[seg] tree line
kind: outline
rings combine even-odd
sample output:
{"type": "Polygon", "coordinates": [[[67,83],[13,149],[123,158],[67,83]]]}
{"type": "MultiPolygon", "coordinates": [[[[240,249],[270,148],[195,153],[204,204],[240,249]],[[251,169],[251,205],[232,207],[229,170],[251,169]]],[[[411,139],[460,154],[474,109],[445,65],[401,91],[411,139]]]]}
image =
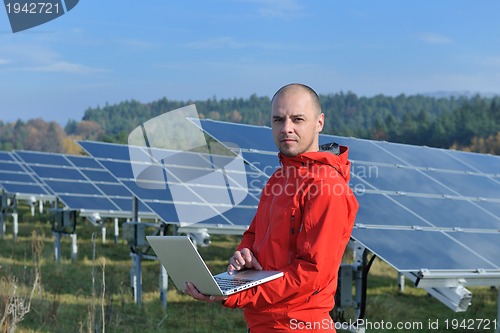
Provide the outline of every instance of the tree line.
{"type": "MultiPolygon", "coordinates": [[[[500,97],[486,97],[480,96],[439,98],[421,95],[412,95],[360,97],[352,92],[320,95],[322,110],[325,114],[325,125],[322,133],[435,147],[458,149],[500,155],[500,97]]],[[[195,104],[200,118],[204,118],[248,124],[270,126],[270,97],[260,97],[254,94],[247,98],[217,99],[178,101],[163,98],[150,103],[144,103],[134,100],[87,109],[81,121],[70,120],[63,129],[57,122],[46,122],[42,119],[33,119],[26,122],[19,120],[13,123],[4,123],[0,121],[0,150],[24,149],[53,152],[78,153],[78,146],[74,143],[74,139],[84,139],[120,143],[126,143],[128,134],[141,123],[169,111],[191,104],[195,104]]]]}

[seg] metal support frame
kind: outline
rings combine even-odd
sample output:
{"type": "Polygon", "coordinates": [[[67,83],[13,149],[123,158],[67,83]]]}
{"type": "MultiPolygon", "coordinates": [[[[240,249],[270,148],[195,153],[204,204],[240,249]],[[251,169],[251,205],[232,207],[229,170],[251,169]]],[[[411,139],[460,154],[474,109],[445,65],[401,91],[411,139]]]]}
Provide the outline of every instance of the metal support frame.
{"type": "MultiPolygon", "coordinates": [[[[124,238],[128,240],[131,251],[132,265],[130,274],[131,276],[131,286],[134,298],[134,302],[137,304],[142,304],[142,252],[136,250],[139,242],[138,235],[140,227],[136,224],[139,222],[126,222],[123,227],[126,228],[130,225],[132,226],[132,236],[129,235],[130,229],[124,229],[124,238]]],[[[137,197],[134,196],[132,200],[132,221],[138,221],[139,202],[137,197]]]]}
{"type": "MultiPolygon", "coordinates": [[[[138,215],[138,200],[135,196],[133,199],[132,220],[122,224],[123,232],[123,238],[128,242],[131,251],[130,255],[132,259],[132,265],[130,273],[130,281],[135,304],[142,304],[142,259],[157,260],[156,256],[145,254],[150,247],[146,239],[146,228],[156,228],[159,235],[165,235],[167,229],[165,224],[141,222],[138,215]]],[[[163,307],[167,307],[168,274],[166,270],[160,263],[159,280],[160,300],[163,307]]],[[[118,219],[115,219],[115,243],[118,237],[118,219]]]]}
{"type": "MultiPolygon", "coordinates": [[[[414,282],[416,287],[424,289],[432,296],[441,302],[455,312],[462,312],[466,311],[471,302],[472,294],[465,286],[500,286],[500,270],[471,270],[457,271],[435,270],[422,269],[418,272],[398,272],[399,290],[404,290],[405,277],[414,282]]],[[[352,239],[348,246],[353,250],[354,260],[352,264],[342,264],[339,273],[339,284],[335,298],[336,302],[336,311],[342,311],[347,307],[351,307],[354,309],[356,320],[364,317],[364,311],[363,304],[366,300],[366,295],[363,294],[363,285],[366,281],[367,276],[363,274],[366,270],[367,264],[366,256],[368,251],[361,245],[352,239]],[[354,281],[355,287],[355,294],[352,293],[352,285],[354,281]]],[[[498,311],[495,332],[500,333],[500,289],[499,287],[498,304],[498,311]]],[[[363,327],[349,328],[353,332],[365,332],[363,327]]]]}
{"type": "MultiPolygon", "coordinates": [[[[366,303],[366,295],[363,295],[363,291],[362,293],[364,283],[366,283],[364,272],[366,265],[366,248],[362,246],[358,243],[353,242],[354,252],[354,258],[355,278],[355,291],[356,289],[355,298],[355,305],[356,303],[355,314],[356,318],[363,317],[364,315],[363,311],[364,311],[361,307],[363,303],[366,303]]],[[[364,328],[362,328],[362,332],[364,332],[364,328]]]]}
{"type": "MultiPolygon", "coordinates": [[[[133,200],[133,206],[132,213],[133,211],[132,221],[123,224],[123,236],[130,246],[130,255],[132,259],[132,265],[130,273],[131,286],[135,304],[142,304],[142,259],[156,259],[156,257],[145,254],[144,249],[148,249],[149,245],[146,240],[145,236],[146,228],[149,227],[158,227],[158,223],[151,223],[139,222],[138,211],[138,207],[139,203],[138,198],[134,197],[133,200]]],[[[165,291],[165,295],[160,297],[165,298],[165,307],[166,305],[166,288],[165,291]]],[[[117,222],[117,218],[115,221],[115,229],[117,222]]],[[[117,237],[117,233],[115,230],[115,237],[117,237]]],[[[161,282],[162,285],[168,282],[161,282]]]]}
{"type": "Polygon", "coordinates": [[[403,293],[405,288],[405,275],[400,272],[398,272],[398,287],[400,292],[403,293]]]}
{"type": "Polygon", "coordinates": [[[30,207],[31,216],[34,217],[35,215],[35,208],[37,201],[35,197],[31,197],[29,201],[30,207]]]}
{"type": "MultiPolygon", "coordinates": [[[[132,266],[130,272],[130,282],[135,304],[142,304],[142,259],[158,260],[155,255],[147,255],[146,252],[151,248],[146,239],[146,228],[153,228],[157,229],[156,235],[167,235],[167,225],[163,223],[154,223],[140,222],[138,215],[138,200],[135,196],[133,199],[132,220],[122,224],[123,238],[127,241],[130,248],[130,254],[132,261],[132,266]]],[[[163,308],[167,309],[168,273],[161,263],[159,263],[159,281],[160,301],[163,308]]],[[[197,246],[208,246],[210,243],[210,236],[205,228],[190,228],[188,235],[197,246]]],[[[118,237],[117,226],[118,221],[115,218],[115,237],[118,237]]],[[[177,234],[178,230],[176,226],[172,233],[177,234]]]]}
{"type": "Polygon", "coordinates": [[[432,296],[440,301],[448,307],[455,312],[465,312],[468,308],[471,303],[472,297],[472,293],[462,285],[448,288],[426,288],[425,290],[432,296]]]}
{"type": "Polygon", "coordinates": [[[118,244],[119,234],[119,223],[118,218],[114,218],[114,243],[117,244],[118,244]]]}
{"type": "Polygon", "coordinates": [[[71,252],[71,259],[72,261],[76,261],[77,259],[78,251],[77,238],[77,234],[75,233],[71,233],[70,236],[72,241],[71,252]]]}
{"type": "Polygon", "coordinates": [[[8,201],[8,195],[3,190],[0,194],[0,238],[4,240],[6,230],[5,219],[7,213],[8,201]]]}
{"type": "Polygon", "coordinates": [[[497,305],[498,309],[497,314],[497,326],[495,332],[496,333],[500,333],[500,288],[498,288],[498,298],[497,305]]]}
{"type": "Polygon", "coordinates": [[[55,259],[56,263],[60,263],[61,256],[61,252],[60,243],[61,233],[55,232],[54,232],[55,239],[54,240],[54,251],[55,259]]]}
{"type": "Polygon", "coordinates": [[[19,229],[18,222],[18,216],[17,209],[12,213],[13,223],[13,235],[14,241],[16,241],[18,236],[19,229]]]}
{"type": "Polygon", "coordinates": [[[131,252],[130,256],[131,255],[132,259],[131,280],[131,284],[134,298],[134,302],[139,305],[142,304],[142,252],[136,253],[131,252]]]}
{"type": "MultiPolygon", "coordinates": [[[[4,240],[7,227],[6,229],[6,220],[7,216],[11,216],[13,224],[12,226],[13,230],[13,238],[15,242],[18,238],[19,232],[19,215],[17,210],[18,200],[25,200],[29,203],[31,210],[32,217],[33,215],[34,217],[35,207],[37,203],[37,199],[33,196],[29,197],[25,196],[13,195],[9,196],[8,192],[2,191],[0,194],[0,238],[4,240]]],[[[43,211],[43,201],[41,200],[39,201],[40,213],[44,212],[43,211]]]]}
{"type": "MultiPolygon", "coordinates": [[[[142,304],[142,260],[147,259],[156,260],[155,256],[145,254],[145,249],[149,248],[149,245],[146,240],[146,228],[149,227],[157,228],[160,226],[156,223],[151,223],[130,221],[132,222],[127,222],[122,225],[123,229],[123,237],[128,242],[130,249],[130,255],[132,259],[132,265],[130,273],[131,279],[131,286],[134,297],[134,302],[138,304],[142,304]]],[[[166,288],[165,291],[165,296],[160,295],[162,299],[164,297],[166,303],[166,288]]],[[[169,279],[165,275],[164,280],[169,279]]],[[[166,282],[160,282],[163,286],[166,282]]]]}
{"type": "Polygon", "coordinates": [[[17,240],[19,227],[18,224],[17,199],[15,195],[11,197],[5,191],[0,194],[0,238],[3,239],[5,238],[6,228],[6,217],[10,215],[13,220],[13,238],[15,242],[17,240]],[[9,214],[9,210],[12,212],[9,214]]]}
{"type": "Polygon", "coordinates": [[[106,242],[106,227],[104,223],[102,227],[101,227],[102,243],[105,244],[106,242]]]}
{"type": "Polygon", "coordinates": [[[0,238],[3,239],[4,239],[5,235],[5,230],[6,232],[5,225],[5,211],[2,209],[0,209],[0,238]]]}
{"type": "Polygon", "coordinates": [[[12,196],[14,197],[10,198],[10,202],[9,207],[11,207],[12,211],[11,215],[13,219],[13,237],[14,241],[17,241],[19,225],[18,227],[18,221],[17,204],[17,200],[16,196],[12,196]]]}
{"type": "MultiPolygon", "coordinates": [[[[403,272],[404,275],[414,283],[416,287],[424,289],[431,295],[455,312],[465,312],[470,304],[473,295],[465,286],[500,286],[500,270],[457,270],[451,271],[422,269],[418,272],[403,272]]],[[[500,324],[500,292],[499,290],[497,324],[500,324]]],[[[500,333],[499,327],[497,333],[500,333]]]]}
{"type": "MultiPolygon", "coordinates": [[[[107,232],[106,223],[107,220],[105,216],[101,216],[101,213],[95,211],[93,212],[87,212],[81,213],[81,216],[85,216],[85,217],[89,223],[90,222],[93,226],[101,229],[101,240],[102,244],[106,243],[107,232]]],[[[116,233],[116,229],[115,231],[115,245],[117,242],[116,233]]],[[[117,218],[115,218],[115,228],[116,228],[116,224],[117,218]]]]}
{"type": "MultiPolygon", "coordinates": [[[[76,227],[77,211],[73,210],[62,209],[56,208],[54,211],[54,218],[52,228],[54,235],[54,249],[55,259],[57,263],[60,263],[61,257],[61,236],[68,235],[72,238],[71,252],[71,257],[72,261],[76,261],[78,249],[77,242],[76,227]]],[[[57,201],[56,206],[57,208],[57,201]]]]}
{"type": "Polygon", "coordinates": [[[455,287],[460,285],[473,286],[500,286],[500,269],[486,270],[482,269],[474,270],[457,270],[451,271],[422,269],[415,273],[408,272],[415,277],[413,279],[416,286],[421,288],[438,287],[455,287]]]}
{"type": "Polygon", "coordinates": [[[341,327],[355,333],[365,333],[365,328],[361,326],[357,326],[352,323],[357,323],[357,319],[364,316],[364,309],[363,307],[366,302],[366,296],[363,291],[363,288],[366,282],[364,273],[366,265],[366,249],[358,243],[351,239],[347,247],[353,251],[353,263],[349,264],[345,263],[341,264],[338,275],[338,281],[337,292],[335,296],[335,300],[334,317],[340,319],[338,324],[342,325],[342,320],[344,320],[344,312],[346,308],[353,308],[355,318],[354,320],[344,321],[344,323],[351,323],[348,327],[341,327]],[[353,283],[354,285],[355,292],[353,296],[353,283]]]}
{"type": "Polygon", "coordinates": [[[39,203],[39,213],[41,214],[43,213],[44,205],[42,200],[40,200],[39,203]]]}
{"type": "Polygon", "coordinates": [[[38,204],[38,211],[41,215],[43,213],[44,203],[42,198],[38,198],[34,196],[32,196],[28,198],[25,198],[30,207],[31,216],[35,216],[36,211],[36,207],[38,204]]]}
{"type": "Polygon", "coordinates": [[[160,294],[160,301],[162,305],[162,306],[165,310],[167,307],[167,300],[168,280],[168,275],[167,271],[164,267],[164,266],[160,264],[159,284],[160,294]]]}
{"type": "MultiPolygon", "coordinates": [[[[163,308],[166,309],[167,307],[167,301],[168,279],[168,275],[167,271],[160,261],[159,266],[160,266],[159,279],[160,301],[161,303],[163,308]]],[[[165,237],[166,233],[166,225],[162,224],[163,225],[160,227],[159,234],[165,237]]],[[[176,232],[175,230],[174,233],[176,232]]]]}

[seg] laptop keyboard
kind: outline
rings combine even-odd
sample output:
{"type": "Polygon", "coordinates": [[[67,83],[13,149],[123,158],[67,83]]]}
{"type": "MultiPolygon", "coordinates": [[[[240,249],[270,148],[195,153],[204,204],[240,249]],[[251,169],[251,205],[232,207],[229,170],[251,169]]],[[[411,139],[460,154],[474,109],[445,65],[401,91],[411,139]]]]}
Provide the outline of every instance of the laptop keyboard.
{"type": "Polygon", "coordinates": [[[219,277],[215,277],[215,279],[217,283],[222,290],[226,290],[235,288],[244,285],[253,281],[254,280],[246,279],[235,279],[237,278],[231,279],[219,277]]]}

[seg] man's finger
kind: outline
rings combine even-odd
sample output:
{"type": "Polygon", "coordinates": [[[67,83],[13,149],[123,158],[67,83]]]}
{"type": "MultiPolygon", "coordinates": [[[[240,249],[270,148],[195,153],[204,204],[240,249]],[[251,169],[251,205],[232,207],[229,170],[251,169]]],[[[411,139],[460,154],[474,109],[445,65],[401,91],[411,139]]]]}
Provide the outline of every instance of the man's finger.
{"type": "Polygon", "coordinates": [[[261,265],[255,257],[254,256],[253,264],[253,268],[255,268],[257,270],[261,270],[263,269],[261,265]]]}
{"type": "Polygon", "coordinates": [[[246,263],[251,262],[253,258],[254,257],[252,253],[249,249],[246,248],[242,250],[241,254],[245,262],[246,263]]]}
{"type": "Polygon", "coordinates": [[[186,282],[185,288],[183,292],[191,296],[196,299],[199,299],[200,296],[202,296],[194,286],[191,282],[186,282]]]}
{"type": "Polygon", "coordinates": [[[186,282],[184,292],[192,297],[197,300],[208,302],[219,302],[223,301],[227,299],[227,296],[213,296],[201,294],[191,282],[186,282]]]}

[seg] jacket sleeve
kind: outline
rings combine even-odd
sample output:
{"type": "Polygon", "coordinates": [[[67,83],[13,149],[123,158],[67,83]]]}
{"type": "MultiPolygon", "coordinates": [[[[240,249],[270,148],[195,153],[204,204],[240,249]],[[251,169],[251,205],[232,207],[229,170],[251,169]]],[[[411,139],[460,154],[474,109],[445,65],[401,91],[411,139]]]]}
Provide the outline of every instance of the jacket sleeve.
{"type": "Polygon", "coordinates": [[[315,195],[311,194],[304,204],[302,223],[297,240],[296,256],[289,265],[285,267],[283,277],[230,296],[222,305],[228,307],[237,308],[252,308],[263,309],[281,302],[306,300],[313,295],[321,291],[335,280],[345,247],[350,237],[357,207],[357,203],[346,184],[345,191],[342,195],[326,195],[317,190],[315,195]]]}

